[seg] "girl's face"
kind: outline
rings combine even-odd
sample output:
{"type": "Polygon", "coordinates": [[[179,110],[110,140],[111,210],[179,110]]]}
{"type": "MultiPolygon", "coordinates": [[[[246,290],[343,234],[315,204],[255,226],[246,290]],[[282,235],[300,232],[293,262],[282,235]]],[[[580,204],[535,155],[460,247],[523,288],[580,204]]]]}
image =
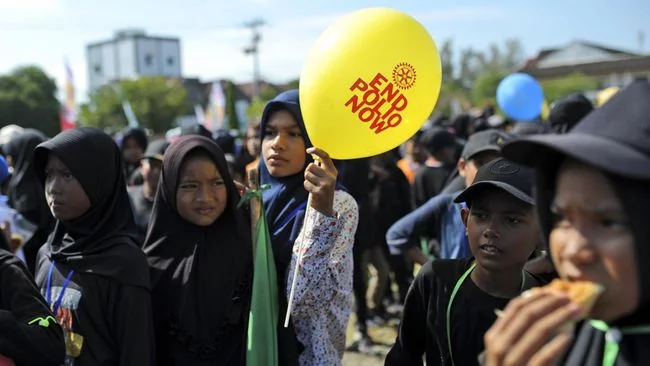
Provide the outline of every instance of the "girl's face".
{"type": "Polygon", "coordinates": [[[133,164],[137,164],[143,156],[144,152],[141,146],[137,142],[135,138],[129,137],[131,138],[126,138],[123,142],[123,156],[125,160],[129,163],[133,164]]]}
{"type": "Polygon", "coordinates": [[[305,165],[306,155],[306,148],[304,139],[301,131],[291,113],[286,110],[278,110],[271,115],[264,132],[264,137],[262,143],[262,151],[264,162],[271,175],[278,178],[290,176],[298,173],[302,171],[305,165]]]}
{"type": "Polygon", "coordinates": [[[511,195],[500,189],[486,188],[484,192],[476,197],[471,204],[471,209],[464,208],[461,212],[462,217],[467,229],[468,239],[472,253],[480,266],[489,270],[499,270],[517,268],[522,268],[535,249],[539,239],[539,227],[534,215],[533,207],[517,199],[511,195]]]}
{"type": "Polygon", "coordinates": [[[247,130],[246,141],[246,147],[249,154],[253,157],[258,157],[260,153],[260,148],[261,142],[260,144],[259,128],[252,127],[247,130]]]}
{"type": "Polygon", "coordinates": [[[184,219],[198,226],[209,226],[215,222],[221,215],[225,209],[227,201],[227,192],[224,180],[214,162],[207,156],[199,154],[200,155],[190,155],[183,163],[180,170],[180,174],[178,186],[176,193],[176,205],[179,215],[184,219]]]}
{"type": "Polygon", "coordinates": [[[156,159],[151,158],[147,159],[142,159],[140,162],[141,173],[146,184],[155,189],[157,186],[159,178],[161,173],[162,165],[162,161],[156,159]]]}
{"type": "Polygon", "coordinates": [[[606,321],[613,321],[636,310],[639,300],[639,282],[634,245],[634,237],[629,225],[626,212],[608,179],[600,171],[573,161],[568,161],[563,164],[558,173],[556,185],[556,192],[551,208],[554,218],[554,223],[549,240],[553,261],[560,276],[569,280],[587,280],[601,284],[604,288],[604,292],[599,298],[590,315],[594,318],[606,321]]]}
{"type": "Polygon", "coordinates": [[[53,216],[58,220],[65,221],[71,221],[80,217],[90,209],[91,203],[80,183],[58,157],[50,153],[45,167],[45,189],[46,199],[53,216]]]}

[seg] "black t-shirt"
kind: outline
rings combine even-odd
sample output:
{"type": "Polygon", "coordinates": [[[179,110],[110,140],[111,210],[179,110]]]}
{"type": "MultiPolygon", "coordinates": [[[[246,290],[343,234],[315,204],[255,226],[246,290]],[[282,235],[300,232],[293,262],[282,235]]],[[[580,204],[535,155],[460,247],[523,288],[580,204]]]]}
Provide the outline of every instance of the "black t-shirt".
{"type": "Polygon", "coordinates": [[[130,187],[128,189],[128,193],[132,204],[135,222],[138,228],[139,238],[139,244],[142,245],[146,236],[153,205],[153,201],[148,199],[144,196],[143,185],[130,187]]]}
{"type": "MultiPolygon", "coordinates": [[[[151,300],[149,291],[143,287],[123,285],[112,279],[104,276],[86,273],[73,273],[61,297],[60,307],[55,316],[62,326],[66,343],[66,366],[105,365],[154,365],[154,345],[153,318],[151,310],[151,300]]],[[[70,268],[58,263],[54,266],[51,278],[51,291],[48,292],[48,276],[52,263],[42,249],[38,254],[36,281],[46,301],[52,304],[57,303],[67,277],[70,273],[70,268]]]]}
{"type": "Polygon", "coordinates": [[[445,166],[435,167],[425,166],[420,169],[415,176],[413,186],[413,199],[415,207],[419,207],[429,200],[431,198],[439,194],[443,189],[451,170],[445,166]]]}
{"type": "MultiPolygon", "coordinates": [[[[473,258],[429,261],[421,269],[408,292],[404,307],[404,313],[396,342],[387,356],[385,364],[391,366],[422,365],[423,355],[428,366],[439,365],[452,365],[447,340],[447,309],[452,292],[457,282],[471,266],[473,258]]],[[[504,309],[510,299],[500,298],[489,295],[476,286],[469,276],[462,284],[453,301],[450,318],[452,351],[455,365],[478,365],[478,355],[484,350],[483,336],[496,320],[495,309],[504,309]]],[[[544,281],[526,272],[525,289],[542,285],[544,281]]]]}
{"type": "MultiPolygon", "coordinates": [[[[573,343],[565,355],[563,360],[559,364],[568,366],[575,365],[602,365],[605,353],[606,335],[605,331],[597,329],[591,325],[589,321],[584,321],[576,326],[573,343]]],[[[634,334],[626,334],[623,329],[623,334],[619,344],[619,351],[616,359],[613,365],[617,366],[650,365],[650,333],[634,334]]],[[[647,326],[649,323],[633,324],[639,326],[647,326]]]]}

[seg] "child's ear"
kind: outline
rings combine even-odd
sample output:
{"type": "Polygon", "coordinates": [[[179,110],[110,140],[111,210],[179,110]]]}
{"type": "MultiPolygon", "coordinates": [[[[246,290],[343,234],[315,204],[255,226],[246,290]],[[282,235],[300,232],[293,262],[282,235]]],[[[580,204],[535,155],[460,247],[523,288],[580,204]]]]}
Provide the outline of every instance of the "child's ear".
{"type": "Polygon", "coordinates": [[[461,210],[461,217],[464,225],[465,225],[466,228],[467,226],[470,211],[470,209],[466,207],[463,207],[461,210]]]}
{"type": "Polygon", "coordinates": [[[465,177],[465,171],[466,161],[464,158],[460,158],[457,163],[457,168],[458,172],[461,177],[465,177]]]}

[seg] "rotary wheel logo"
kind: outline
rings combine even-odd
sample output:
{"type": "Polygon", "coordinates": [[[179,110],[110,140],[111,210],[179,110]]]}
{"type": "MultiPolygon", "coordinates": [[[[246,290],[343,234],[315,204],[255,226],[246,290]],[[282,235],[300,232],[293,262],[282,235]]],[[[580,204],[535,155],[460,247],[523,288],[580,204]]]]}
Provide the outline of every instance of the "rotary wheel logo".
{"type": "Polygon", "coordinates": [[[399,88],[404,90],[409,89],[415,84],[416,78],[416,72],[412,65],[408,63],[398,63],[393,70],[392,77],[393,81],[399,88]]]}

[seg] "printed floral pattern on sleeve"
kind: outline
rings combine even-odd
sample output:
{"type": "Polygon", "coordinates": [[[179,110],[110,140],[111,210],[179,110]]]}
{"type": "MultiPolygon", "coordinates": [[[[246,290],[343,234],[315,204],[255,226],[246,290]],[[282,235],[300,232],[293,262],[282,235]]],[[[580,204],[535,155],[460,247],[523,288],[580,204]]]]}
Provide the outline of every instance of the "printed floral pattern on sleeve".
{"type": "MultiPolygon", "coordinates": [[[[335,217],[329,217],[311,208],[305,218],[302,230],[304,234],[303,256],[298,275],[294,297],[294,304],[291,314],[298,339],[306,348],[300,356],[300,364],[312,366],[323,365],[331,366],[340,365],[344,353],[347,322],[352,308],[353,260],[352,251],[358,220],[358,208],[354,199],[346,192],[336,191],[334,201],[335,217]]],[[[287,280],[286,291],[288,297],[291,289],[291,283],[299,253],[300,244],[296,241],[287,280]]],[[[302,238],[302,231],[297,238],[302,238]]]]}

